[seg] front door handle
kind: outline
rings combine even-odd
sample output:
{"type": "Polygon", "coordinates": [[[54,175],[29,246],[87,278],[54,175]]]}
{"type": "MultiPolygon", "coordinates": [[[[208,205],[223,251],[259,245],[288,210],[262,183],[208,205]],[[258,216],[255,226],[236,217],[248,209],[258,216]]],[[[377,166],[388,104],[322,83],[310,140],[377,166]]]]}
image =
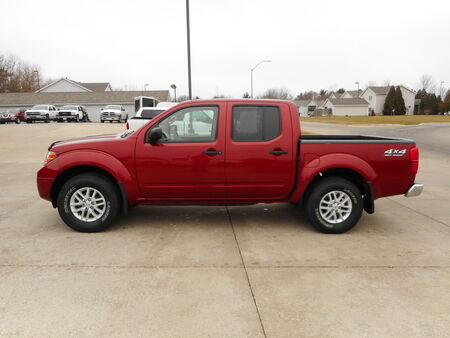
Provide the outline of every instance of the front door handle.
{"type": "Polygon", "coordinates": [[[209,156],[221,155],[222,153],[222,151],[210,150],[206,151],[203,153],[209,156]]]}
{"type": "Polygon", "coordinates": [[[277,155],[289,154],[288,153],[288,151],[284,151],[280,149],[276,149],[272,151],[271,150],[270,154],[277,155]]]}

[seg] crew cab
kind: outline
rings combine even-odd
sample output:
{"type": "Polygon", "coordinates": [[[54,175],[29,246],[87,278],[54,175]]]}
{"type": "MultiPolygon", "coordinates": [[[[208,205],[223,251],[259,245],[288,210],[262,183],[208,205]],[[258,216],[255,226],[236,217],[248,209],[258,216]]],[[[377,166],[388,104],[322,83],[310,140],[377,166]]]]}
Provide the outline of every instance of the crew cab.
{"type": "Polygon", "coordinates": [[[167,110],[136,131],[129,130],[121,134],[103,135],[55,142],[49,147],[45,165],[37,172],[37,186],[41,197],[52,202],[66,224],[77,231],[92,232],[104,230],[111,225],[120,213],[126,213],[130,205],[166,204],[227,205],[265,203],[291,203],[305,207],[308,219],[317,230],[327,233],[342,233],[352,228],[359,220],[364,209],[369,214],[374,212],[374,201],[379,198],[403,194],[408,197],[420,195],[424,185],[414,183],[419,163],[419,151],[414,141],[405,139],[355,135],[302,135],[296,105],[289,101],[269,100],[197,100],[182,103],[167,110]]]}
{"type": "Polygon", "coordinates": [[[73,121],[74,122],[84,121],[87,120],[87,112],[85,107],[80,105],[65,105],[60,108],[56,117],[56,121],[59,122],[67,121],[69,122],[73,121]]]}
{"type": "Polygon", "coordinates": [[[9,122],[13,122],[17,124],[19,124],[23,121],[25,121],[25,113],[26,109],[20,108],[11,108],[4,112],[0,113],[0,124],[4,124],[9,122]]]}
{"type": "Polygon", "coordinates": [[[128,115],[124,107],[120,105],[108,105],[103,108],[102,108],[100,116],[100,122],[110,121],[108,122],[116,121],[119,123],[124,122],[126,123],[128,119],[128,115]]]}
{"type": "Polygon", "coordinates": [[[175,106],[177,103],[165,102],[161,102],[155,107],[146,107],[140,108],[136,114],[136,116],[129,119],[125,129],[137,130],[147,123],[152,119],[166,110],[171,107],[175,106]]]}
{"type": "Polygon", "coordinates": [[[55,106],[53,105],[35,105],[30,109],[25,111],[25,117],[26,123],[31,123],[35,121],[43,121],[46,123],[48,123],[56,118],[57,110],[55,106]]]}

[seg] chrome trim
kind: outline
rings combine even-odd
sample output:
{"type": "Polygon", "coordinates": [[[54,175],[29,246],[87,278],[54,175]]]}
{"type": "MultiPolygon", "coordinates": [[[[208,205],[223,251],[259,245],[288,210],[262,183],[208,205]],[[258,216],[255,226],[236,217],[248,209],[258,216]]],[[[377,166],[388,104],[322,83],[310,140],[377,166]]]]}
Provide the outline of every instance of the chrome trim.
{"type": "Polygon", "coordinates": [[[422,193],[424,186],[423,184],[418,183],[414,183],[408,190],[405,194],[405,197],[414,197],[418,196],[422,193]]]}

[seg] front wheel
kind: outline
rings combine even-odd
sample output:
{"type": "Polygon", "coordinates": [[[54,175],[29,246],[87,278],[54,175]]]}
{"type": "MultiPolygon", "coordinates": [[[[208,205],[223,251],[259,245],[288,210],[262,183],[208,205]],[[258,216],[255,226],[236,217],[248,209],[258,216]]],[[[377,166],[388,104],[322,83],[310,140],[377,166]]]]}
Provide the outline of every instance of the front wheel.
{"type": "Polygon", "coordinates": [[[84,173],[76,176],[67,181],[60,190],[57,201],[58,212],[65,223],[74,230],[82,232],[99,232],[107,229],[117,217],[120,206],[120,199],[118,190],[108,179],[101,175],[93,173],[84,173]]]}
{"type": "Polygon", "coordinates": [[[45,117],[45,123],[49,123],[50,121],[50,119],[48,113],[45,117]]]}
{"type": "Polygon", "coordinates": [[[16,118],[15,122],[16,124],[20,124],[21,122],[19,118],[16,118]]]}
{"type": "Polygon", "coordinates": [[[355,226],[362,215],[363,207],[362,195],[360,191],[352,182],[340,177],[327,177],[320,181],[312,187],[312,190],[306,202],[306,209],[308,218],[313,226],[321,232],[334,234],[343,233],[349,230],[355,226]]]}

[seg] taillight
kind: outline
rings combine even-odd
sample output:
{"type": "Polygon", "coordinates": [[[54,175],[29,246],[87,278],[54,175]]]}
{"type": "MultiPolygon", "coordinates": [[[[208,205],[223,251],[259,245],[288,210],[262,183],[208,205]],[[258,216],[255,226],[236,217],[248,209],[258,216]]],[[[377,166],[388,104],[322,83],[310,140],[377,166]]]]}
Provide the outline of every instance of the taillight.
{"type": "Polygon", "coordinates": [[[129,129],[129,123],[127,121],[126,125],[126,129],[129,129]]]}
{"type": "Polygon", "coordinates": [[[419,162],[419,149],[418,147],[414,147],[410,149],[410,165],[412,172],[416,174],[418,172],[419,162]]]}

